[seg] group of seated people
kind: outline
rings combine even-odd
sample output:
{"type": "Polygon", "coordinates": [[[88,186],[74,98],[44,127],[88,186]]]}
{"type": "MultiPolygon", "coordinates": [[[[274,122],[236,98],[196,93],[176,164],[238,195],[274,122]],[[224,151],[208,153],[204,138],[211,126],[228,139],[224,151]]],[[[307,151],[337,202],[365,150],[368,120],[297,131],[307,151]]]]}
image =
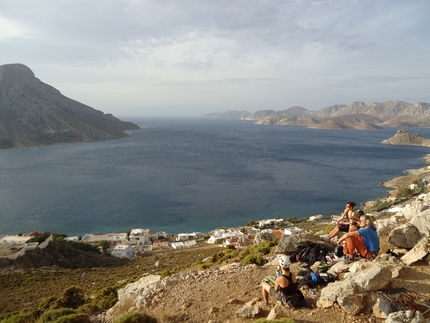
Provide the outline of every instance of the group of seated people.
{"type": "MultiPolygon", "coordinates": [[[[374,259],[379,251],[380,243],[376,228],[369,216],[365,215],[363,211],[355,212],[355,202],[348,201],[345,209],[341,216],[337,222],[335,227],[326,238],[325,241],[336,236],[341,232],[346,232],[338,239],[337,244],[343,247],[344,260],[349,261],[353,260],[355,256],[360,256],[367,259],[374,259]]],[[[279,264],[281,275],[276,278],[275,282],[275,286],[263,281],[261,285],[263,298],[268,306],[269,302],[269,295],[280,301],[289,301],[292,306],[304,306],[305,302],[305,298],[297,286],[296,276],[289,269],[291,263],[289,258],[284,255],[279,258],[279,264]]]]}
{"type": "Polygon", "coordinates": [[[338,239],[337,243],[339,246],[343,246],[343,253],[347,260],[352,260],[356,254],[364,258],[370,259],[374,259],[379,251],[380,247],[379,237],[375,226],[371,218],[362,211],[355,211],[355,203],[351,201],[348,201],[345,209],[342,215],[336,224],[336,227],[332,230],[328,236],[329,240],[340,232],[346,232],[338,239]]]}

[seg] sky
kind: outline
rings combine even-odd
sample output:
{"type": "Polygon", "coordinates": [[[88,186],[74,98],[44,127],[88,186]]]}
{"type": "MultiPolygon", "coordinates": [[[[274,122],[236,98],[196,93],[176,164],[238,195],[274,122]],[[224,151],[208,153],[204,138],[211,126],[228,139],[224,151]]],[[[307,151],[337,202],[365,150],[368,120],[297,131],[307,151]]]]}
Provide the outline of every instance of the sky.
{"type": "Polygon", "coordinates": [[[264,109],[283,110],[293,106],[300,106],[310,110],[319,110],[335,104],[347,104],[355,101],[378,102],[397,100],[413,103],[430,101],[430,1],[426,0],[332,0],[315,1],[309,0],[200,0],[0,0],[0,64],[22,63],[30,68],[41,81],[55,87],[68,97],[115,116],[200,116],[206,113],[239,110],[253,112],[264,109]]]}

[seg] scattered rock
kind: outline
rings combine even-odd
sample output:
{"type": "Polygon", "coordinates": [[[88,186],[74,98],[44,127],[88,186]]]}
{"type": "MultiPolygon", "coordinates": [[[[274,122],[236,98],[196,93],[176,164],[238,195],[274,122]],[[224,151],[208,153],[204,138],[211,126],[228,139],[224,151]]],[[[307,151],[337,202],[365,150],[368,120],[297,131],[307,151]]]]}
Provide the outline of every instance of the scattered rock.
{"type": "Polygon", "coordinates": [[[237,315],[246,318],[254,318],[258,315],[259,315],[262,310],[261,306],[256,305],[252,306],[246,305],[235,312],[237,315]]]}
{"type": "Polygon", "coordinates": [[[409,310],[405,311],[394,312],[389,314],[385,323],[424,323],[428,322],[420,312],[416,312],[409,310]]]}
{"type": "Polygon", "coordinates": [[[400,248],[413,248],[417,243],[421,239],[420,232],[414,225],[409,222],[408,223],[401,225],[397,227],[392,230],[389,236],[388,241],[390,243],[394,246],[400,248]]]}
{"type": "Polygon", "coordinates": [[[430,251],[430,237],[426,238],[422,239],[417,245],[401,258],[401,259],[406,265],[410,265],[422,259],[428,255],[430,251]]]}

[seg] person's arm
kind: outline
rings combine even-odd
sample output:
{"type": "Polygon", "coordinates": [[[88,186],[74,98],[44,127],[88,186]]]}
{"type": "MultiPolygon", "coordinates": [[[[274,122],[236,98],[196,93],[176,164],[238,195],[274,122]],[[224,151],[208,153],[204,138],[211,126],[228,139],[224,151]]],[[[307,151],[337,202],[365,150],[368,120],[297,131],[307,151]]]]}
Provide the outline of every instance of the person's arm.
{"type": "Polygon", "coordinates": [[[340,218],[337,220],[336,225],[339,225],[345,217],[348,211],[346,208],[345,210],[342,214],[340,218]]]}
{"type": "Polygon", "coordinates": [[[293,283],[297,283],[296,279],[296,275],[292,273],[291,272],[292,277],[292,281],[293,283]]]}
{"type": "Polygon", "coordinates": [[[280,286],[279,282],[281,278],[281,276],[279,276],[275,281],[275,291],[278,291],[280,287],[280,286]]]}
{"type": "Polygon", "coordinates": [[[355,215],[357,215],[357,212],[356,211],[352,211],[352,214],[349,216],[350,220],[351,221],[359,223],[357,222],[359,222],[359,218],[355,215]]]}
{"type": "Polygon", "coordinates": [[[345,240],[349,237],[355,236],[359,236],[360,235],[358,231],[350,231],[352,232],[345,233],[338,241],[338,245],[339,245],[345,240]]]}

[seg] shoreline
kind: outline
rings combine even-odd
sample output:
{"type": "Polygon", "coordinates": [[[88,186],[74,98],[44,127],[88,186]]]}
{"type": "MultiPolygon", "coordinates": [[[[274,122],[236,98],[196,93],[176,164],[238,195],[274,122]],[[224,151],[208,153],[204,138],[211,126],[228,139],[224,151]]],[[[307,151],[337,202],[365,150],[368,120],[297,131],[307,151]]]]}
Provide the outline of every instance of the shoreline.
{"type": "Polygon", "coordinates": [[[430,176],[430,169],[428,169],[427,164],[430,164],[430,154],[427,154],[422,158],[424,163],[423,167],[418,169],[407,169],[404,171],[406,175],[392,178],[380,184],[381,186],[389,189],[387,192],[387,196],[391,196],[397,189],[406,185],[412,184],[419,177],[421,180],[427,176],[430,176]]]}

